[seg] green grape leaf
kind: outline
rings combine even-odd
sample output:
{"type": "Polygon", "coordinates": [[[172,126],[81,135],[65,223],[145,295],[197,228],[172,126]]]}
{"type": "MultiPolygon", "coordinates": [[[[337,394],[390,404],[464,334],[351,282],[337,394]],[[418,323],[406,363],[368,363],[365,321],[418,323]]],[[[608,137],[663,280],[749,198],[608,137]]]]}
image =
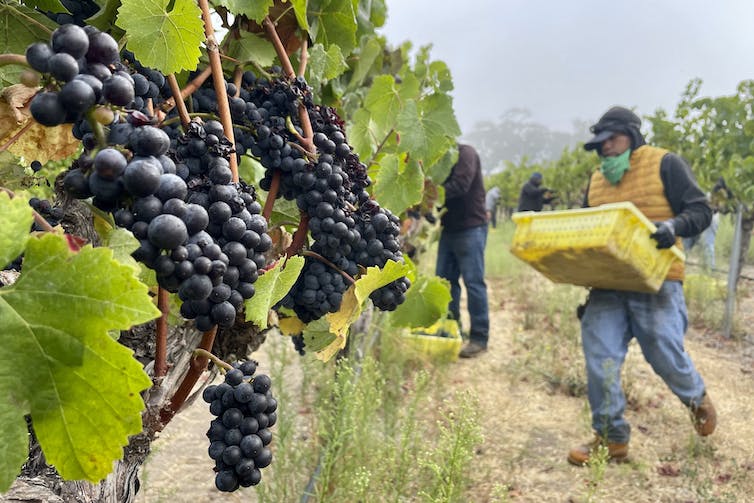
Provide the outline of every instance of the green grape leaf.
{"type": "Polygon", "coordinates": [[[26,245],[33,220],[32,208],[28,205],[28,200],[18,195],[12,199],[6,192],[0,191],[0,269],[6,266],[22,253],[26,245]]]}
{"type": "Polygon", "coordinates": [[[343,54],[350,54],[356,45],[356,37],[357,23],[352,0],[308,0],[308,16],[311,21],[309,32],[315,43],[320,43],[329,48],[330,44],[339,46],[343,54]]]}
{"type": "Polygon", "coordinates": [[[420,159],[432,159],[432,155],[437,157],[437,147],[445,144],[447,137],[455,138],[461,134],[453,112],[452,101],[448,95],[440,94],[433,94],[421,99],[418,103],[414,101],[408,101],[398,116],[398,129],[402,132],[400,147],[402,152],[410,152],[412,157],[420,159]]]}
{"type": "Polygon", "coordinates": [[[274,63],[276,56],[274,47],[264,38],[249,32],[241,32],[239,38],[231,38],[228,44],[227,56],[231,57],[239,61],[244,62],[253,61],[262,67],[266,67],[270,66],[274,63]]]}
{"type": "Polygon", "coordinates": [[[305,342],[305,346],[307,350],[316,353],[325,349],[336,339],[336,335],[330,331],[330,326],[326,318],[321,318],[307,324],[302,334],[305,342]]]}
{"type": "Polygon", "coordinates": [[[35,8],[39,10],[44,12],[46,11],[58,13],[69,12],[62,4],[59,0],[25,0],[24,4],[28,7],[35,8]]]}
{"type": "Polygon", "coordinates": [[[279,261],[275,266],[259,276],[255,285],[256,294],[245,302],[246,321],[251,321],[262,330],[268,327],[268,311],[284,297],[295,283],[304,265],[305,259],[299,256],[293,256],[284,261],[279,261]]]}
{"type": "Polygon", "coordinates": [[[449,303],[451,299],[450,289],[447,280],[436,276],[427,276],[421,275],[413,281],[406,295],[406,301],[390,314],[390,319],[393,326],[417,328],[422,327],[428,327],[447,314],[449,303]]]}
{"type": "Polygon", "coordinates": [[[307,0],[289,0],[289,2],[292,6],[294,10],[296,19],[299,26],[303,31],[308,32],[310,31],[310,29],[307,18],[307,0]]]}
{"type": "Polygon", "coordinates": [[[394,78],[390,75],[380,75],[375,78],[365,98],[364,103],[365,108],[371,112],[371,119],[375,125],[376,137],[383,137],[395,124],[399,113],[402,108],[402,102],[396,86],[394,78]]]}
{"type": "Polygon", "coordinates": [[[92,16],[86,20],[88,24],[96,27],[103,31],[107,31],[114,37],[119,38],[122,34],[122,30],[114,27],[114,22],[117,16],[117,12],[121,4],[121,0],[97,0],[97,4],[100,6],[100,10],[92,16]]]}
{"type": "Polygon", "coordinates": [[[142,268],[141,264],[132,257],[132,253],[139,248],[140,244],[130,231],[119,227],[110,227],[105,230],[98,232],[103,245],[113,250],[113,255],[115,259],[122,264],[132,267],[138,275],[141,273],[142,268]]]}
{"type": "Polygon", "coordinates": [[[257,0],[253,1],[245,0],[220,0],[216,3],[225,7],[233,14],[241,14],[261,24],[261,23],[267,15],[270,8],[274,4],[274,0],[257,0]]]}
{"type": "Polygon", "coordinates": [[[424,173],[417,160],[412,156],[406,161],[407,156],[403,155],[388,154],[380,160],[379,169],[375,178],[374,189],[375,199],[379,201],[380,205],[388,209],[397,215],[401,214],[404,210],[422,201],[424,186],[424,173]]]}
{"type": "Polygon", "coordinates": [[[383,47],[379,40],[374,37],[369,37],[362,45],[348,85],[348,90],[353,90],[362,86],[367,76],[373,67],[375,67],[379,57],[382,55],[383,47]]]}
{"type": "Polygon", "coordinates": [[[128,35],[127,47],[144,66],[154,68],[165,74],[175,73],[185,70],[195,70],[201,55],[200,47],[205,40],[201,12],[195,2],[185,1],[175,2],[170,13],[166,9],[172,0],[123,0],[118,12],[117,26],[126,31],[128,35]]]}
{"type": "Polygon", "coordinates": [[[264,177],[265,169],[263,165],[256,159],[248,155],[242,155],[238,167],[239,177],[249,184],[258,186],[260,180],[264,177]]]}
{"type": "Polygon", "coordinates": [[[348,65],[339,47],[334,45],[326,50],[322,44],[315,44],[311,49],[309,63],[307,67],[308,76],[307,81],[322,84],[326,81],[336,78],[348,69],[348,65]]]}
{"type": "Polygon", "coordinates": [[[376,126],[372,120],[372,115],[366,108],[359,108],[353,115],[348,130],[348,140],[353,150],[360,158],[366,162],[366,159],[370,158],[377,145],[376,136],[376,126]]]}
{"type": "Polygon", "coordinates": [[[146,286],[137,280],[133,269],[114,260],[111,249],[86,246],[76,253],[70,251],[65,236],[48,233],[28,240],[25,255],[23,272],[14,285],[0,289],[0,346],[0,417],[10,420],[11,426],[0,430],[0,443],[5,451],[2,458],[12,460],[0,465],[0,492],[5,491],[19,471],[27,453],[27,434],[18,426],[25,414],[31,414],[35,431],[47,461],[54,466],[64,479],[99,481],[112,471],[113,462],[121,457],[129,436],[142,431],[141,413],[144,405],[139,393],[151,385],[151,381],[128,348],[119,344],[108,335],[109,330],[124,330],[157,317],[159,312],[152,302],[146,286]],[[8,446],[22,446],[22,452],[8,451],[8,446]]]}
{"type": "Polygon", "coordinates": [[[439,159],[428,167],[425,165],[425,170],[427,178],[437,185],[441,185],[446,180],[450,173],[453,166],[457,161],[458,157],[458,152],[456,140],[448,139],[447,147],[438,149],[443,154],[439,159]]]}
{"type": "MultiPolygon", "coordinates": [[[[58,25],[43,14],[28,7],[21,5],[16,2],[2,2],[0,6],[0,53],[7,54],[24,54],[28,45],[38,41],[49,41],[51,33],[58,25]]],[[[17,83],[21,73],[27,67],[19,65],[0,66],[0,79],[6,84],[17,83]]]]}

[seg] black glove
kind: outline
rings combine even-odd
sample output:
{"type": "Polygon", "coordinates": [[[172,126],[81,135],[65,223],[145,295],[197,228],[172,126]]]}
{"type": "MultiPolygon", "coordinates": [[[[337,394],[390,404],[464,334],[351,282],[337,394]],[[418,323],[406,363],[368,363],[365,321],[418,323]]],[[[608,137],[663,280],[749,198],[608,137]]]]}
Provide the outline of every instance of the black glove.
{"type": "Polygon", "coordinates": [[[661,222],[655,222],[657,230],[649,236],[654,239],[659,243],[655,246],[659,249],[664,249],[672,247],[675,243],[675,229],[673,220],[671,219],[661,222]]]}

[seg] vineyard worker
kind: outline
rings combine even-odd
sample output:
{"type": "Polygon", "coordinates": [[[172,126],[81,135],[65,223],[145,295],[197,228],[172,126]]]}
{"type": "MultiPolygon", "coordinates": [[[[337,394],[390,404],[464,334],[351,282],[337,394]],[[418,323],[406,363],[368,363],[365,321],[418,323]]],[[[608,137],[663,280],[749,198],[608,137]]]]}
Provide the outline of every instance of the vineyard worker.
{"type": "Polygon", "coordinates": [[[489,327],[488,300],[485,280],[484,253],[488,231],[485,204],[485,194],[480,159],[475,149],[468,145],[460,144],[458,160],[444,182],[446,211],[441,218],[441,234],[437,252],[436,274],[450,282],[451,292],[450,313],[460,324],[460,304],[461,290],[458,278],[462,277],[467,291],[467,303],[470,320],[469,339],[458,355],[463,358],[474,357],[487,350],[489,327]]]}
{"type": "MultiPolygon", "coordinates": [[[[581,320],[582,344],[586,362],[589,401],[592,413],[592,426],[596,434],[594,441],[574,448],[568,453],[568,461],[579,466],[586,463],[598,445],[606,445],[610,459],[620,461],[627,459],[630,427],[624,416],[626,401],[621,385],[621,370],[631,338],[635,337],[647,362],[689,410],[696,432],[702,436],[710,435],[716,427],[716,413],[702,379],[684,348],[684,336],[687,326],[687,314],[682,285],[684,271],[682,262],[675,262],[657,294],[600,289],[592,289],[581,320]]],[[[596,150],[602,163],[600,169],[591,176],[584,204],[590,206],[626,201],[632,202],[651,220],[656,222],[657,230],[651,236],[657,243],[657,248],[668,248],[680,242],[678,238],[698,234],[710,224],[711,210],[705,195],[697,184],[687,164],[677,155],[660,148],[647,145],[640,131],[640,118],[629,109],[613,106],[590,129],[595,136],[584,145],[585,150],[596,150]]]]}
{"type": "Polygon", "coordinates": [[[485,204],[487,215],[487,219],[490,224],[492,228],[496,228],[497,222],[497,215],[499,202],[501,195],[499,187],[494,186],[487,191],[485,198],[485,204]]]}
{"type": "Polygon", "coordinates": [[[522,187],[519,198],[517,211],[541,211],[544,205],[549,203],[555,198],[552,194],[551,188],[542,187],[543,175],[538,172],[534,172],[526,183],[522,187]]]}

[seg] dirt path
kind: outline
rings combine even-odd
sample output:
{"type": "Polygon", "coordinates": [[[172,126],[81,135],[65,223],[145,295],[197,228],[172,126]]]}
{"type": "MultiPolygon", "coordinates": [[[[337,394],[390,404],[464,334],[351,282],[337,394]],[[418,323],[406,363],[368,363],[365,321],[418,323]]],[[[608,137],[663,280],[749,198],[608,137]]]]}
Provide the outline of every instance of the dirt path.
{"type": "MultiPolygon", "coordinates": [[[[468,501],[574,502],[607,501],[639,503],[754,502],[754,385],[751,346],[728,342],[695,329],[689,330],[687,349],[706,382],[719,413],[718,432],[703,441],[695,435],[685,409],[646,364],[634,345],[625,366],[625,382],[631,383],[633,400],[626,415],[633,427],[630,464],[608,466],[602,476],[597,468],[576,468],[564,461],[569,447],[591,438],[589,412],[585,396],[575,397],[551,390],[547,383],[521,365],[524,354],[519,337],[524,331],[524,313],[517,309],[505,284],[495,281],[490,282],[491,325],[490,350],[479,358],[457,361],[449,391],[472,388],[479,396],[484,440],[473,462],[472,483],[467,492],[468,501]]],[[[137,499],[138,503],[172,502],[249,501],[250,492],[219,495],[212,486],[205,444],[195,440],[205,432],[210,417],[202,403],[196,403],[187,411],[179,414],[153,445],[154,451],[144,469],[142,490],[137,499]]],[[[542,331],[542,343],[558,344],[558,333],[542,331]]]]}

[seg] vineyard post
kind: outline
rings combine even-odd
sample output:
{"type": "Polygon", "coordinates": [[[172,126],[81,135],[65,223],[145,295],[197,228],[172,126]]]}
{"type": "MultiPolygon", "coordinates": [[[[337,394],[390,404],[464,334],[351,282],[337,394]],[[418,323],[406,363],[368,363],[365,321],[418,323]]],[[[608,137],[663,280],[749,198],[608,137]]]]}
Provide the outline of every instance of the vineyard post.
{"type": "Polygon", "coordinates": [[[740,202],[737,207],[732,248],[727,281],[727,290],[724,320],[724,337],[730,340],[732,332],[733,318],[735,314],[736,294],[737,277],[739,272],[738,267],[740,255],[740,247],[742,236],[742,223],[743,207],[740,202]]]}

